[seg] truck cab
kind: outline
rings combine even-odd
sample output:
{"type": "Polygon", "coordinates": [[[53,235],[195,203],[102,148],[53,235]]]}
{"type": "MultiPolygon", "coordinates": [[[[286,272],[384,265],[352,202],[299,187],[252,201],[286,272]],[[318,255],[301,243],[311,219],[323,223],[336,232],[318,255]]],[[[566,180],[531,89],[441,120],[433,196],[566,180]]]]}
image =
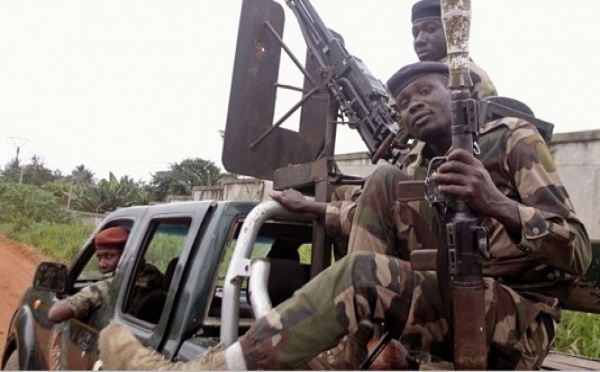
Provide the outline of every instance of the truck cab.
{"type": "Polygon", "coordinates": [[[109,214],[86,242],[69,266],[48,262],[39,264],[34,280],[34,285],[27,290],[11,322],[2,362],[5,370],[9,361],[19,369],[50,369],[87,370],[98,368],[97,336],[100,330],[110,322],[126,324],[144,344],[157,350],[171,360],[188,360],[196,357],[225,337],[237,337],[252,324],[256,316],[255,311],[264,311],[272,306],[271,296],[276,305],[309,280],[312,228],[310,218],[291,214],[273,202],[269,204],[271,212],[255,217],[250,213],[257,203],[247,202],[218,202],[204,201],[124,208],[109,214]],[[129,238],[110,287],[108,299],[84,319],[72,319],[56,324],[48,320],[47,313],[53,303],[103,279],[95,265],[93,238],[99,231],[112,226],[122,226],[130,230],[129,238]],[[142,296],[135,296],[136,277],[141,269],[150,263],[162,273],[162,285],[150,289],[142,296]],[[237,241],[242,239],[244,249],[234,252],[237,241]],[[253,271],[259,280],[249,280],[253,271]],[[253,261],[262,263],[253,270],[253,261]],[[254,227],[243,228],[244,221],[254,227]]]}

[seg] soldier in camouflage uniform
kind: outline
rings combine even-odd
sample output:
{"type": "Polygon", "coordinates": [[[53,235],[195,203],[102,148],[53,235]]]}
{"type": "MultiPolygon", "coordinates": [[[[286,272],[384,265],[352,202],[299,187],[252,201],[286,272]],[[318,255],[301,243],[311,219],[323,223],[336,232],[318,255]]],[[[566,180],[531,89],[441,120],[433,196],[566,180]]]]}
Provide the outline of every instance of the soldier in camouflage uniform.
{"type": "Polygon", "coordinates": [[[101,358],[108,369],[162,369],[166,370],[239,369],[293,369],[336,345],[343,336],[356,331],[362,322],[382,319],[395,338],[400,338],[414,351],[424,351],[446,360],[452,359],[448,321],[435,272],[415,272],[403,257],[415,249],[437,247],[438,240],[432,230],[434,215],[424,202],[402,202],[396,186],[399,180],[423,179],[428,162],[433,156],[446,155],[447,160],[432,177],[439,185],[439,191],[450,196],[463,198],[480,217],[482,225],[488,228],[490,240],[490,257],[486,263],[485,294],[486,328],[489,347],[488,367],[495,369],[534,369],[539,367],[550,348],[562,305],[568,296],[571,286],[587,270],[591,257],[591,246],[583,224],[575,215],[568,194],[559,178],[548,148],[534,127],[521,119],[506,118],[487,123],[480,138],[481,154],[476,158],[463,150],[451,150],[451,120],[450,95],[447,86],[448,66],[435,62],[421,62],[403,67],[387,82],[400,107],[403,121],[419,141],[404,164],[405,173],[392,166],[381,167],[370,177],[358,202],[336,202],[328,205],[286,195],[287,191],[274,197],[291,209],[324,215],[330,232],[351,232],[350,246],[357,249],[321,273],[287,300],[258,320],[243,337],[227,348],[221,347],[209,352],[197,361],[172,363],[145,347],[122,325],[111,325],[100,333],[99,345],[101,358]]]}
{"type": "MultiPolygon", "coordinates": [[[[99,272],[103,274],[104,279],[82,289],[77,293],[63,300],[57,302],[49,309],[48,317],[51,322],[58,323],[74,317],[80,319],[85,318],[104,303],[108,296],[109,289],[113,279],[113,274],[117,267],[128,238],[129,231],[121,227],[110,227],[99,232],[94,239],[94,243],[99,272]]],[[[152,292],[162,288],[164,276],[156,267],[145,262],[136,277],[131,303],[133,309],[143,297],[152,292]]]]}
{"type": "Polygon", "coordinates": [[[113,274],[117,267],[129,234],[128,230],[121,227],[112,227],[100,231],[94,238],[95,253],[98,264],[98,268],[105,278],[98,282],[84,288],[74,295],[57,302],[49,309],[48,316],[49,320],[55,323],[58,323],[74,317],[79,318],[84,318],[101,305],[107,297],[113,274]]]}

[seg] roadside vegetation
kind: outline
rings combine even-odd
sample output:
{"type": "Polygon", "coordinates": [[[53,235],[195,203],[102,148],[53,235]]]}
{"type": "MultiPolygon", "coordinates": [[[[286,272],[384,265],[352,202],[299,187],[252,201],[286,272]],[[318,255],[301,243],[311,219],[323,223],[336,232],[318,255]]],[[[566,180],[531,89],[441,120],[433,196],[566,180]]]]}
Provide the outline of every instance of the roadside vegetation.
{"type": "MultiPolygon", "coordinates": [[[[127,176],[118,181],[112,174],[109,179],[95,182],[83,166],[75,170],[70,179],[59,181],[66,182],[69,187],[56,187],[56,180],[41,184],[18,182],[0,178],[0,234],[12,239],[38,248],[43,254],[56,261],[68,263],[96,227],[82,222],[77,212],[69,208],[75,205],[91,207],[85,210],[106,212],[121,207],[136,204],[146,204],[154,199],[150,197],[139,198],[139,193],[122,191],[134,186],[127,176]],[[93,188],[97,191],[85,191],[85,182],[75,181],[79,179],[85,179],[91,182],[87,187],[93,188]],[[98,197],[94,203],[89,202],[93,198],[84,196],[93,194],[98,197]],[[76,174],[88,174],[81,178],[76,174]],[[123,198],[115,197],[120,194],[123,198]]],[[[562,352],[596,358],[600,358],[600,344],[595,339],[600,332],[600,315],[575,312],[563,311],[563,320],[558,327],[554,350],[562,352]]],[[[163,173],[156,177],[156,184],[162,185],[159,191],[153,191],[149,186],[144,188],[148,194],[163,198],[169,193],[176,191],[179,195],[189,195],[194,184],[202,179],[201,174],[196,174],[194,182],[189,180],[171,184],[165,180],[177,173],[186,174],[190,164],[183,165],[173,166],[171,175],[163,173]]],[[[204,172],[204,175],[213,182],[218,182],[220,172],[204,172]]],[[[309,247],[303,247],[302,252],[303,261],[309,260],[309,247]]]]}

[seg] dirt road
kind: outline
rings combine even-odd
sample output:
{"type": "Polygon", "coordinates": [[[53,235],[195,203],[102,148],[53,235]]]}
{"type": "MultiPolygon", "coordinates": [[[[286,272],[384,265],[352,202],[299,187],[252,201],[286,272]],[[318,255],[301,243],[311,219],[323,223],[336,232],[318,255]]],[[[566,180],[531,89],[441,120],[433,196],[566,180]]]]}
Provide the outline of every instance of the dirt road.
{"type": "Polygon", "coordinates": [[[0,353],[1,355],[5,342],[7,329],[13,313],[20,302],[21,297],[26,288],[31,285],[33,277],[37,264],[46,258],[33,248],[0,236],[0,298],[2,303],[0,305],[0,353]]]}

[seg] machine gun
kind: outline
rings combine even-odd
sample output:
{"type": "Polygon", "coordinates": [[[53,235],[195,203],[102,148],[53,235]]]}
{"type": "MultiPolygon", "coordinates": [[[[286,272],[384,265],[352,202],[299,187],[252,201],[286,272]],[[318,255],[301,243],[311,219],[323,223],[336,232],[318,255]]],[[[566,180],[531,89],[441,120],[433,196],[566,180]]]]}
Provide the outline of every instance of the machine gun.
{"type": "Polygon", "coordinates": [[[372,75],[362,61],[356,57],[349,54],[340,38],[336,37],[332,31],[327,28],[311,4],[309,0],[286,0],[286,4],[290,7],[297,18],[308,48],[318,66],[318,70],[324,86],[337,101],[342,115],[347,119],[347,124],[352,128],[358,130],[371,155],[374,165],[380,158],[394,163],[400,155],[395,149],[400,149],[407,146],[396,141],[396,135],[399,129],[397,124],[398,114],[389,104],[389,96],[383,83],[372,75]]]}

